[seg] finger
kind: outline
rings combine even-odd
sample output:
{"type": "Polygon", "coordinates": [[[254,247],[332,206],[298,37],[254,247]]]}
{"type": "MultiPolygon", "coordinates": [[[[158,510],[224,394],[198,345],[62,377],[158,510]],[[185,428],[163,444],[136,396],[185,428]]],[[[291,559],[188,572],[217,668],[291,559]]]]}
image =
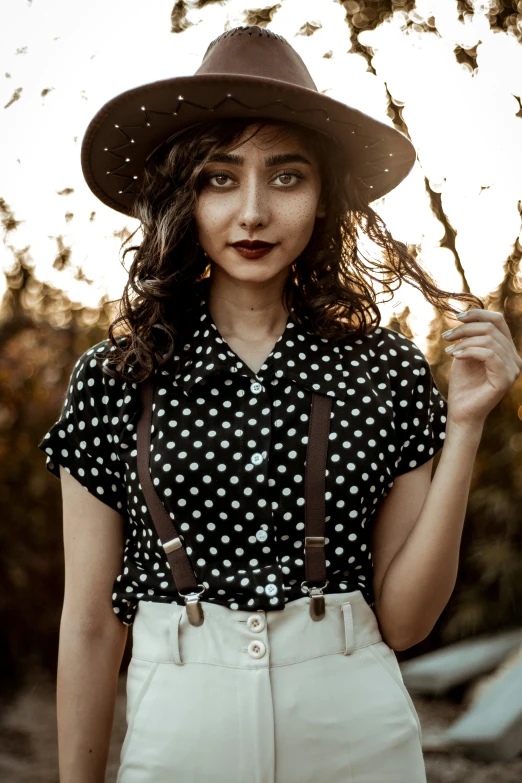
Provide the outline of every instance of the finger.
{"type": "MultiPolygon", "coordinates": [[[[486,348],[499,352],[504,362],[507,363],[514,359],[513,346],[508,344],[504,337],[496,330],[490,333],[483,334],[478,328],[475,334],[468,336],[461,336],[457,334],[455,337],[458,341],[455,345],[455,349],[460,349],[464,347],[474,347],[474,346],[486,348]]],[[[475,324],[470,324],[466,331],[470,331],[472,326],[478,326],[475,324]]],[[[453,354],[453,352],[446,349],[446,352],[453,354]]]]}
{"type": "Polygon", "coordinates": [[[502,380],[505,378],[511,380],[512,374],[510,368],[494,350],[487,348],[475,346],[462,349],[461,353],[459,348],[457,354],[453,354],[455,359],[474,359],[480,361],[485,364],[490,371],[497,377],[502,380]]]}
{"type": "Polygon", "coordinates": [[[448,340],[461,339],[468,336],[481,335],[485,336],[490,335],[495,338],[498,344],[504,347],[508,354],[519,357],[518,356],[511,334],[507,339],[504,334],[493,322],[489,320],[474,321],[462,324],[454,328],[451,334],[447,336],[443,339],[448,340]]]}
{"type": "MultiPolygon", "coordinates": [[[[484,323],[464,324],[461,329],[458,329],[455,335],[452,334],[444,339],[451,340],[458,340],[454,347],[459,348],[463,345],[477,346],[485,348],[490,348],[500,352],[505,362],[513,361],[519,365],[518,358],[513,342],[508,342],[504,336],[498,329],[491,329],[484,323]],[[486,333],[483,329],[487,329],[486,333]]],[[[446,353],[452,353],[446,349],[446,353]]]]}
{"type": "Polygon", "coordinates": [[[474,322],[490,322],[499,330],[510,343],[513,342],[511,334],[503,316],[500,312],[476,308],[469,308],[465,313],[465,314],[458,319],[460,323],[467,324],[474,322]]]}

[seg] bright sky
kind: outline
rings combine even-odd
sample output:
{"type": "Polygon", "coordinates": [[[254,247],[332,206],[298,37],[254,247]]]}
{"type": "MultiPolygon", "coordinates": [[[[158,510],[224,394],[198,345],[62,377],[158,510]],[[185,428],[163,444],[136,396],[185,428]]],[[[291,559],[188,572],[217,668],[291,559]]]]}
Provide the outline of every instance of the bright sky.
{"type": "MultiPolygon", "coordinates": [[[[409,177],[393,192],[374,204],[396,237],[419,248],[420,259],[444,290],[462,290],[452,254],[439,246],[444,230],[432,213],[424,185],[424,176],[441,195],[444,209],[457,233],[457,250],[472,292],[484,298],[500,282],[504,263],[522,229],[517,204],[522,198],[522,118],[516,117],[522,92],[522,46],[510,35],[491,31],[484,11],[489,2],[474,1],[475,12],[464,24],[457,21],[457,0],[417,0],[413,14],[418,22],[434,16],[438,34],[405,29],[405,14],[397,11],[389,22],[360,35],[364,44],[372,47],[375,75],[366,70],[365,59],[352,52],[344,8],[335,0],[283,0],[269,27],[285,37],[304,59],[319,90],[387,122],[385,83],[396,102],[400,102],[419,160],[409,177]],[[455,60],[455,45],[471,48],[478,43],[478,69],[475,73],[455,60]],[[322,28],[309,37],[296,34],[306,21],[320,22],[322,28]]],[[[100,203],[85,185],[80,166],[80,143],[88,122],[105,101],[124,90],[151,81],[195,72],[210,41],[227,28],[245,23],[244,10],[263,6],[260,0],[225,0],[188,13],[193,26],[177,36],[169,32],[173,0],[89,0],[2,0],[0,15],[0,107],[5,107],[21,87],[20,97],[2,110],[0,129],[0,194],[23,223],[7,239],[16,249],[29,245],[40,278],[65,289],[74,300],[93,306],[104,292],[119,299],[126,278],[118,257],[120,241],[112,235],[135,222],[100,203]],[[59,272],[52,267],[59,235],[72,250],[72,271],[59,272]],[[74,280],[74,269],[80,265],[93,285],[74,280]],[[57,195],[65,188],[74,188],[72,195],[57,195]]],[[[384,323],[407,304],[413,312],[409,324],[421,349],[434,311],[413,287],[404,285],[391,302],[381,306],[384,323]]],[[[0,264],[9,268],[12,258],[7,248],[0,244],[0,264]]]]}

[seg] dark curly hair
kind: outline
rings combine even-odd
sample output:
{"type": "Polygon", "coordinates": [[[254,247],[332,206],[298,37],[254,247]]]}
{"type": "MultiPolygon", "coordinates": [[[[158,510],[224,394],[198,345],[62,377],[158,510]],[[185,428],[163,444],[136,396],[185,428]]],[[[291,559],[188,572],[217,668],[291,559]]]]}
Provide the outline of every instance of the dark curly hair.
{"type": "MultiPolygon", "coordinates": [[[[319,163],[326,217],[317,219],[306,249],[292,262],[283,292],[283,301],[287,310],[291,307],[294,320],[319,336],[337,342],[360,338],[379,326],[381,319],[375,292],[369,281],[378,281],[390,295],[407,279],[439,311],[457,312],[447,301],[450,297],[482,308],[483,302],[472,294],[442,291],[408,251],[406,246],[393,238],[382,220],[357,189],[344,153],[332,138],[297,124],[248,118],[221,120],[197,124],[170,138],[155,151],[146,165],[142,187],[133,207],[133,215],[140,220],[141,243],[127,247],[122,255],[134,254],[117,316],[109,326],[110,352],[103,359],[104,371],[115,378],[141,382],[172,360],[179,348],[190,340],[199,301],[196,284],[209,277],[211,266],[200,245],[194,215],[202,180],[201,172],[208,158],[217,151],[232,150],[249,126],[254,126],[250,139],[267,125],[276,125],[276,135],[290,129],[298,135],[307,150],[315,154],[319,163]],[[381,258],[370,258],[357,238],[361,231],[381,249],[381,258]]],[[[124,245],[137,236],[135,231],[124,245]]]]}

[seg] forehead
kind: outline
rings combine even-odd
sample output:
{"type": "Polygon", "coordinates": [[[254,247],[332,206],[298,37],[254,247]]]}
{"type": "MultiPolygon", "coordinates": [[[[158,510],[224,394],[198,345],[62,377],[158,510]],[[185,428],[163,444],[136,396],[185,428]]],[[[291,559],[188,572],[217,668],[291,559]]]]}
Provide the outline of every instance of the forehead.
{"type": "Polygon", "coordinates": [[[252,151],[254,154],[256,149],[286,149],[294,151],[301,151],[305,150],[312,152],[299,132],[292,125],[285,123],[272,123],[268,121],[265,123],[256,122],[246,126],[239,139],[232,145],[227,148],[229,150],[241,147],[243,152],[252,151]]]}

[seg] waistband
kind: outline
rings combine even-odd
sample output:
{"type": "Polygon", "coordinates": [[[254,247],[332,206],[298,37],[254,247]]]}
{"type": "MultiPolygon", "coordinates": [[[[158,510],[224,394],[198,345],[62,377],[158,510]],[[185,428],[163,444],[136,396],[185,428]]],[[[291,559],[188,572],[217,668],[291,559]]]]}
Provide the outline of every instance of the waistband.
{"type": "Polygon", "coordinates": [[[283,610],[232,610],[225,606],[202,601],[205,622],[200,626],[192,626],[188,621],[185,605],[140,600],[133,626],[132,658],[182,665],[186,663],[202,663],[240,668],[252,669],[282,666],[332,654],[351,654],[354,650],[379,642],[382,638],[376,617],[360,590],[354,592],[325,594],[326,615],[319,621],[312,620],[309,611],[310,596],[304,596],[288,603],[283,610]]]}

